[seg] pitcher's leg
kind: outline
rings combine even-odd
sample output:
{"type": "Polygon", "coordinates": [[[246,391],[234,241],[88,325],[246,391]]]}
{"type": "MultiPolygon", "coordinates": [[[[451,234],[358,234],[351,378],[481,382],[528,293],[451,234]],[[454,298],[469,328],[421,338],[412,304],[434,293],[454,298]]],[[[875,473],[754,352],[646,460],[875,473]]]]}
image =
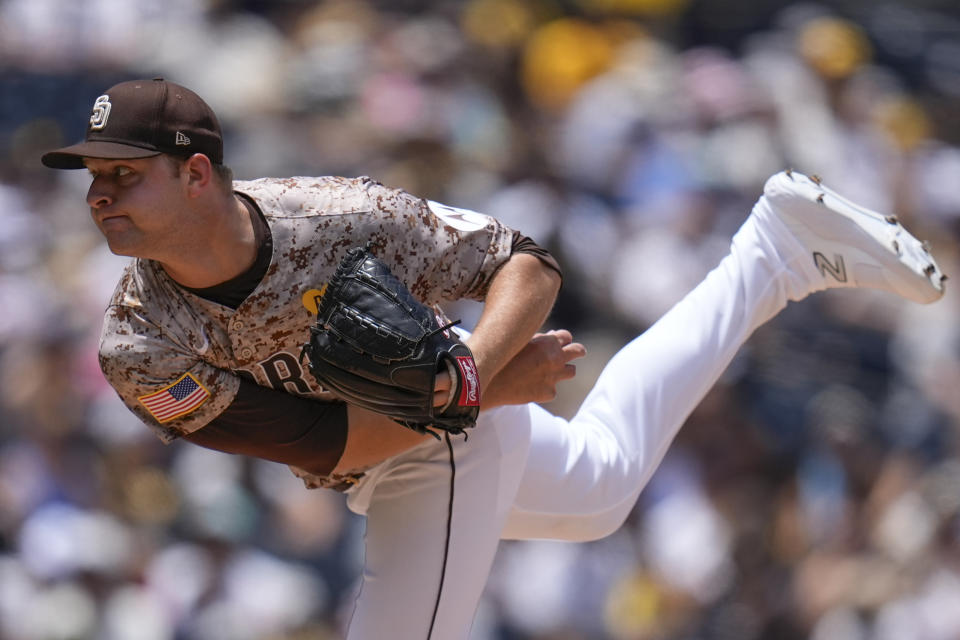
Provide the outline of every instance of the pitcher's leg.
{"type": "Polygon", "coordinates": [[[362,582],[347,636],[349,640],[428,640],[457,640],[467,636],[495,554],[502,528],[516,490],[527,451],[529,430],[525,418],[524,406],[491,412],[499,418],[484,413],[467,439],[451,438],[454,466],[446,442],[429,443],[387,462],[386,470],[377,470],[376,485],[363,509],[366,515],[365,556],[362,582]]]}
{"type": "Polygon", "coordinates": [[[883,289],[917,302],[931,302],[943,295],[942,275],[927,251],[894,218],[858,207],[823,186],[819,180],[786,171],[771,178],[750,216],[733,239],[729,256],[698,286],[644,334],[627,345],[611,360],[569,426],[544,419],[535,422],[532,450],[505,536],[586,539],[607,535],[621,524],[684,421],[713,385],[751,332],[778,313],[788,302],[829,287],[869,287],[883,289]]]}
{"type": "Polygon", "coordinates": [[[681,425],[713,385],[751,332],[808,288],[803,271],[792,256],[779,253],[770,233],[749,219],[734,238],[730,254],[700,284],[646,332],[629,343],[611,359],[575,417],[567,424],[558,418],[541,416],[534,424],[531,454],[504,537],[555,537],[578,540],[602,537],[620,526],[681,425]]]}
{"type": "Polygon", "coordinates": [[[811,293],[828,288],[868,287],[884,290],[914,302],[929,303],[943,296],[943,277],[926,247],[902,227],[894,217],[867,210],[839,196],[819,181],[795,172],[783,172],[770,178],[746,222],[734,237],[730,253],[706,279],[647,332],[613,357],[575,419],[608,426],[629,455],[634,456],[641,471],[641,486],[646,483],[683,422],[708,391],[752,332],[780,311],[790,301],[799,301],[811,293]]]}

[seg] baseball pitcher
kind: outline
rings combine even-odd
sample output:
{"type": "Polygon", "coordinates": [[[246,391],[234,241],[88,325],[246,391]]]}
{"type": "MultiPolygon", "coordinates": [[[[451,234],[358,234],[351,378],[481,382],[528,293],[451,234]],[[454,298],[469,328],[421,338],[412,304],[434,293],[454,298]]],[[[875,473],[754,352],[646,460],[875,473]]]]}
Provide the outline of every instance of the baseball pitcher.
{"type": "Polygon", "coordinates": [[[301,177],[234,181],[224,162],[220,127],[212,110],[197,94],[159,78],[119,83],[94,100],[85,141],[43,155],[45,166],[90,171],[90,213],[112,251],[132,258],[105,313],[100,352],[102,371],[131,411],[167,443],[180,437],[205,447],[286,463],[310,487],[346,491],[349,507],[367,519],[363,581],[346,637],[354,640],[466,638],[500,539],[546,538],[573,541],[597,540],[620,527],[678,430],[754,330],[789,304],[828,287],[873,287],[921,304],[941,298],[944,277],[931,255],[892,217],[869,211],[831,191],[818,178],[788,171],[773,175],[719,265],[653,327],[623,347],[609,362],[574,419],[555,417],[534,403],[553,398],[557,382],[575,375],[572,361],[586,353],[567,331],[536,333],[548,315],[563,277],[555,260],[526,236],[485,215],[429,202],[367,178],[301,177]],[[479,321],[468,332],[444,315],[443,304],[462,297],[485,302],[479,321]]]}

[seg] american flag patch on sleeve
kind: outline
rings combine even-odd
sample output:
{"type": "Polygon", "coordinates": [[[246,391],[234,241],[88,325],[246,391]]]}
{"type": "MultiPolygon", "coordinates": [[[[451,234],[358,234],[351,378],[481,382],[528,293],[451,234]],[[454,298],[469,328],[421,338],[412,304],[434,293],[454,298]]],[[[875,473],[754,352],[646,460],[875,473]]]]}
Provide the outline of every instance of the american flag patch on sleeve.
{"type": "Polygon", "coordinates": [[[192,374],[186,373],[174,383],[154,393],[138,397],[139,401],[159,423],[164,423],[187,414],[198,408],[210,397],[209,393],[192,374]]]}

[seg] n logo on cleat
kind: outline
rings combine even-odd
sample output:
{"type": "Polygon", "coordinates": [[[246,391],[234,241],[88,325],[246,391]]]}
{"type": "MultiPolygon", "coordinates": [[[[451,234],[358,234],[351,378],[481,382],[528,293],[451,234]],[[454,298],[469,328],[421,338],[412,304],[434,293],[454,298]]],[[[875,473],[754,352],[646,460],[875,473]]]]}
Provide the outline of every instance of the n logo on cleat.
{"type": "Polygon", "coordinates": [[[842,256],[838,254],[834,255],[835,263],[831,263],[821,252],[813,252],[814,263],[825,278],[828,272],[836,281],[843,283],[847,283],[847,276],[844,261],[842,256]]]}

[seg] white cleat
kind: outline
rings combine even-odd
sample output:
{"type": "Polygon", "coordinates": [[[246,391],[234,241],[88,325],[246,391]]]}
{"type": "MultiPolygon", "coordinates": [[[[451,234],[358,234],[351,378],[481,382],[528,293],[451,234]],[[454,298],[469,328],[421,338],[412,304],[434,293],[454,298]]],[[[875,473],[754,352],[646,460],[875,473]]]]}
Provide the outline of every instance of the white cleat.
{"type": "Polygon", "coordinates": [[[900,224],[895,216],[881,214],[859,206],[827,188],[817,176],[809,177],[795,171],[784,171],[769,178],[765,185],[763,198],[769,205],[769,211],[783,222],[807,252],[823,280],[823,288],[846,287],[864,287],[886,290],[918,303],[932,303],[943,296],[945,278],[926,245],[915,238],[900,224]]]}

